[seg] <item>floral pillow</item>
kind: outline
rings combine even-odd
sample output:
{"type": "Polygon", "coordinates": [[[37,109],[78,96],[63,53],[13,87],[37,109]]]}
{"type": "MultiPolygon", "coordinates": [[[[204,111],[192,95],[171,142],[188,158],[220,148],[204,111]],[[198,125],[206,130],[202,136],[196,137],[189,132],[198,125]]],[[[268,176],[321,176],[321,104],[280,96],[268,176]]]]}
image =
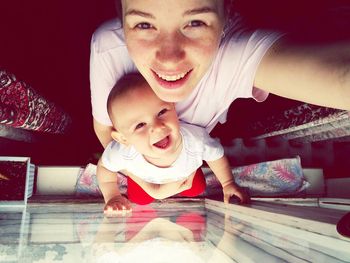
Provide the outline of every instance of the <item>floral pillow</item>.
{"type": "MultiPolygon", "coordinates": [[[[86,168],[82,170],[78,177],[76,185],[76,195],[79,196],[87,196],[102,197],[102,194],[99,188],[97,179],[96,174],[96,170],[97,166],[91,163],[86,166],[86,168]]],[[[127,186],[127,180],[125,175],[118,173],[117,174],[119,182],[119,189],[122,194],[126,194],[127,186]]]]}
{"type": "MultiPolygon", "coordinates": [[[[236,183],[242,187],[247,188],[251,196],[273,197],[282,196],[294,196],[299,194],[305,190],[309,185],[303,174],[300,157],[298,156],[294,158],[281,159],[267,162],[263,162],[234,168],[232,170],[236,183]]],[[[213,195],[221,193],[221,186],[219,182],[211,171],[208,168],[205,172],[206,176],[207,186],[206,195],[213,195]]]]}

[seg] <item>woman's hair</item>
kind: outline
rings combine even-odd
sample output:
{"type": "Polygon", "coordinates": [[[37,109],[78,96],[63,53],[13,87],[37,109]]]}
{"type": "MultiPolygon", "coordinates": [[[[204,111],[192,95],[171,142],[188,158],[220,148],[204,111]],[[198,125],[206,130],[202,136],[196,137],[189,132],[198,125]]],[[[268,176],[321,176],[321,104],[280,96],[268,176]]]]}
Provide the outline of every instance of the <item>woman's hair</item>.
{"type": "MultiPolygon", "coordinates": [[[[225,15],[226,17],[230,17],[234,12],[234,4],[235,0],[224,0],[224,7],[225,15]]],[[[122,5],[121,0],[115,0],[115,5],[118,17],[121,19],[122,17],[122,5]]]]}
{"type": "Polygon", "coordinates": [[[230,17],[234,16],[235,12],[236,12],[234,4],[235,0],[224,0],[224,8],[225,16],[226,18],[230,18],[230,17]]]}
{"type": "Polygon", "coordinates": [[[115,0],[115,6],[117,13],[118,19],[119,17],[122,21],[122,5],[121,0],[115,0]]]}

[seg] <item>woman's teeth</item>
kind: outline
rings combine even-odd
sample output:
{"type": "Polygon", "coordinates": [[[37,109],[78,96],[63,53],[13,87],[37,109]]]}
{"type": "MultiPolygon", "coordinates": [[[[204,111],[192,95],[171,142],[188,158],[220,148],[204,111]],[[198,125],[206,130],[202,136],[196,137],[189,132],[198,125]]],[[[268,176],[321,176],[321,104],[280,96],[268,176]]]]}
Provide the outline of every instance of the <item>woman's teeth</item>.
{"type": "Polygon", "coordinates": [[[156,73],[158,77],[166,81],[176,81],[183,78],[188,72],[184,72],[186,73],[177,74],[179,75],[174,75],[170,76],[157,73],[156,73]]]}

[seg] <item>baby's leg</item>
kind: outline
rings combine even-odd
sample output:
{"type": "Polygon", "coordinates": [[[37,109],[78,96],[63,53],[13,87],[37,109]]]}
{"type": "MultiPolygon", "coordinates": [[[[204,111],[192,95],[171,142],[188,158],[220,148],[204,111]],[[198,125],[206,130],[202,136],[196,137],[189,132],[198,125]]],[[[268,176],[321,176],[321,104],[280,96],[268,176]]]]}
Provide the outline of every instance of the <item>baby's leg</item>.
{"type": "Polygon", "coordinates": [[[137,204],[144,205],[148,204],[154,201],[154,198],[144,191],[142,187],[141,187],[134,181],[128,176],[127,179],[127,191],[128,199],[133,202],[137,204]]]}
{"type": "Polygon", "coordinates": [[[192,186],[191,188],[180,193],[179,196],[194,197],[199,195],[204,192],[206,187],[206,183],[204,175],[201,169],[199,167],[195,173],[192,184],[192,186]]]}

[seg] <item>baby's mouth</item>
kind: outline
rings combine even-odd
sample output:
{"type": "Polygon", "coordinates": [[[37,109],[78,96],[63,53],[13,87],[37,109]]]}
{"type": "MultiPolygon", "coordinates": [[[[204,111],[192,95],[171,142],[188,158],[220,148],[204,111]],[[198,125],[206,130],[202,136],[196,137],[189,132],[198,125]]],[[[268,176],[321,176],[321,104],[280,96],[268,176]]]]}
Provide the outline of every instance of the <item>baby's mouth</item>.
{"type": "Polygon", "coordinates": [[[170,144],[170,138],[171,137],[167,136],[165,138],[153,144],[156,147],[162,149],[166,149],[170,144]]]}

